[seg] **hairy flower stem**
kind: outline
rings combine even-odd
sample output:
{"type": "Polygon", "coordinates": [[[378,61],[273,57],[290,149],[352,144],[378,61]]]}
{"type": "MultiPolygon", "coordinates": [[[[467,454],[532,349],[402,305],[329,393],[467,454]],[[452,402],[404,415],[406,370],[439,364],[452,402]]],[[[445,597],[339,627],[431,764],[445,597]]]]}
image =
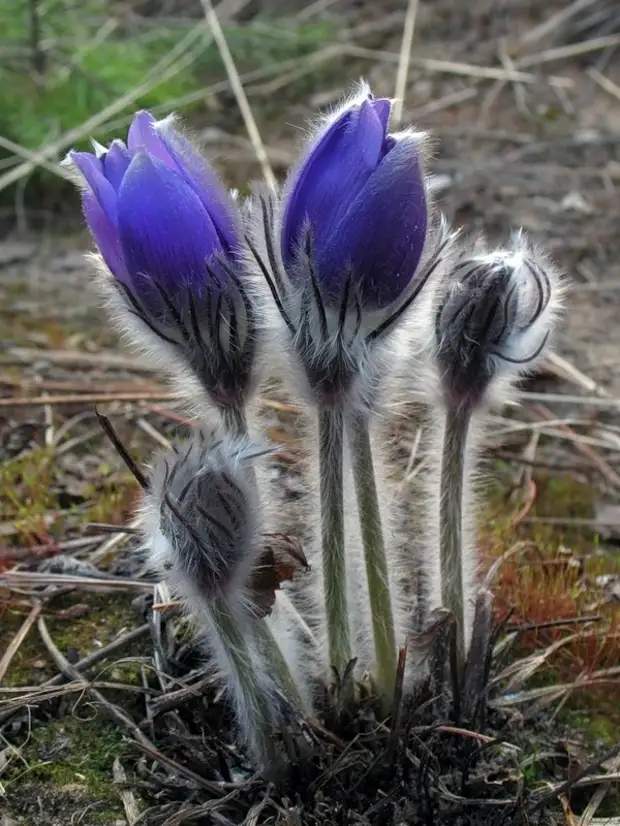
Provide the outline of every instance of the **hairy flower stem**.
{"type": "Polygon", "coordinates": [[[347,597],[344,531],[343,458],[344,440],[344,421],[342,408],[320,408],[318,414],[320,484],[320,506],[323,583],[329,662],[342,678],[351,659],[351,648],[347,597]]]}
{"type": "Polygon", "coordinates": [[[471,412],[468,408],[460,409],[448,408],[445,417],[441,462],[439,516],[441,591],[442,605],[454,615],[456,623],[456,645],[457,667],[460,676],[463,672],[466,651],[465,636],[465,607],[464,600],[462,535],[463,531],[463,500],[464,472],[466,449],[471,412]]]}
{"type": "Polygon", "coordinates": [[[256,619],[252,627],[256,634],[259,646],[264,655],[268,660],[275,680],[282,693],[295,709],[301,712],[306,708],[306,704],[292,675],[281,649],[270,628],[264,620],[256,619]]]}
{"type": "Polygon", "coordinates": [[[244,407],[230,406],[221,408],[221,416],[224,427],[232,436],[239,437],[247,436],[247,419],[244,407]]]}
{"type": "Polygon", "coordinates": [[[396,675],[397,657],[394,622],[389,586],[388,566],[377,491],[368,423],[365,418],[357,417],[348,421],[348,433],[364,555],[376,661],[376,683],[384,702],[389,709],[392,702],[396,675]]]}
{"type": "MultiPolygon", "coordinates": [[[[305,704],[280,647],[271,630],[264,619],[256,618],[252,622],[252,629],[258,641],[264,655],[269,661],[273,673],[281,691],[296,708],[303,709],[305,704]]],[[[224,427],[232,435],[236,437],[248,436],[246,410],[242,407],[228,407],[222,409],[221,414],[224,427]]],[[[257,484],[256,475],[252,466],[247,466],[247,472],[253,483],[257,484]]]]}
{"type": "Polygon", "coordinates": [[[256,654],[248,643],[247,632],[240,624],[228,601],[222,598],[213,601],[209,610],[210,618],[221,647],[225,652],[228,668],[230,672],[233,700],[237,708],[239,722],[243,730],[243,734],[262,761],[266,764],[273,763],[276,758],[273,735],[279,724],[278,712],[273,703],[273,696],[265,687],[264,669],[257,667],[256,654]]]}

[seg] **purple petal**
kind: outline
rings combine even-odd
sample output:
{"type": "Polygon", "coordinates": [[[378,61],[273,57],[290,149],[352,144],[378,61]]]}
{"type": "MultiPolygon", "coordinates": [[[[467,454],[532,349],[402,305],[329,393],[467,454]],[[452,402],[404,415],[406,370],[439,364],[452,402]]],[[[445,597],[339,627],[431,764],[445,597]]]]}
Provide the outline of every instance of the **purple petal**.
{"type": "Polygon", "coordinates": [[[327,294],[337,299],[341,294],[347,270],[351,268],[363,302],[372,308],[383,308],[399,298],[410,283],[419,264],[426,238],[428,215],[426,193],[420,161],[419,142],[415,137],[407,137],[399,140],[372,175],[339,224],[333,227],[327,243],[315,249],[318,276],[327,294]]]}
{"type": "Polygon", "coordinates": [[[103,168],[103,172],[106,178],[117,192],[121,184],[122,180],[131,160],[131,156],[123,141],[119,140],[114,140],[108,150],[101,158],[103,168]]]}
{"type": "Polygon", "coordinates": [[[371,105],[376,115],[380,121],[383,127],[384,134],[387,134],[392,107],[392,102],[388,99],[381,98],[379,99],[375,99],[371,101],[371,105]]]}
{"type": "Polygon", "coordinates": [[[130,126],[128,133],[127,145],[131,156],[135,155],[138,151],[144,151],[153,156],[170,168],[177,169],[176,164],[164,146],[155,128],[156,120],[148,111],[141,111],[136,114],[130,126]]]}
{"type": "Polygon", "coordinates": [[[70,151],[69,157],[81,173],[106,215],[113,225],[117,226],[117,216],[116,193],[112,185],[106,180],[101,159],[89,153],[70,151]]]}
{"type": "Polygon", "coordinates": [[[98,200],[92,192],[85,190],[82,201],[83,210],[91,233],[107,265],[114,276],[123,283],[128,283],[128,276],[125,268],[117,230],[102,208],[98,200]]]}
{"type": "Polygon", "coordinates": [[[212,221],[225,248],[231,250],[238,246],[241,233],[241,222],[237,207],[214,170],[188,139],[175,128],[171,119],[157,122],[157,131],[166,150],[176,163],[179,172],[200,198],[212,221]]]}
{"type": "Polygon", "coordinates": [[[368,99],[349,108],[332,123],[324,134],[320,137],[299,171],[290,189],[283,221],[282,250],[285,263],[291,263],[305,222],[309,218],[316,244],[339,221],[349,205],[363,187],[381,159],[389,115],[390,101],[368,99]]]}
{"type": "Polygon", "coordinates": [[[222,249],[214,226],[198,197],[181,176],[145,152],[139,152],[132,161],[121,186],[118,199],[120,241],[126,266],[136,288],[144,276],[172,292],[181,285],[188,285],[197,291],[203,291],[208,281],[205,263],[215,253],[222,249]]]}

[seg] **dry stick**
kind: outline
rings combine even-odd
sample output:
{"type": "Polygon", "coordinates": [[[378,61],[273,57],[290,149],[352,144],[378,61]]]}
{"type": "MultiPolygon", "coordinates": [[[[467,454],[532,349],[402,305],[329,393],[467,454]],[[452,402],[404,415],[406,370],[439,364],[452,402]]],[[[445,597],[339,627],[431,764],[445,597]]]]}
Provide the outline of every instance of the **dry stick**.
{"type": "Polygon", "coordinates": [[[542,39],[548,34],[555,32],[572,17],[600,1],[601,0],[576,0],[576,1],[552,15],[543,22],[527,32],[519,41],[519,47],[530,44],[542,39]]]}
{"type": "Polygon", "coordinates": [[[620,100],[620,86],[619,86],[593,67],[586,70],[587,74],[605,91],[615,98],[616,100],[620,100]]]}
{"type": "Polygon", "coordinates": [[[88,684],[77,670],[64,656],[55,645],[48,630],[44,619],[39,617],[37,625],[42,641],[57,667],[68,679],[83,682],[88,691],[110,717],[115,722],[131,734],[135,739],[135,743],[141,750],[150,755],[153,759],[171,766],[182,775],[195,782],[213,794],[220,796],[224,793],[222,786],[205,779],[162,754],[141,731],[135,722],[128,717],[121,709],[111,703],[96,689],[88,684]]]}
{"type": "MultiPolygon", "coordinates": [[[[145,623],[137,628],[124,634],[102,648],[93,652],[77,662],[73,667],[80,672],[88,670],[100,662],[141,637],[147,635],[149,631],[149,624],[145,623]]],[[[41,684],[40,688],[60,685],[68,678],[62,673],[41,684]]]]}
{"type": "Polygon", "coordinates": [[[0,683],[2,682],[7,672],[11,662],[26,637],[32,626],[37,620],[42,609],[42,603],[36,602],[33,606],[30,612],[15,635],[4,653],[0,662],[0,683]]]}
{"type": "Polygon", "coordinates": [[[116,757],[113,763],[113,777],[114,781],[119,787],[119,794],[124,808],[128,826],[134,826],[140,820],[140,812],[133,794],[129,789],[123,787],[127,781],[127,777],[120,760],[116,757]]]}
{"type": "Polygon", "coordinates": [[[0,583],[10,588],[39,587],[49,585],[64,586],[86,590],[94,590],[99,592],[122,590],[133,590],[149,592],[153,590],[153,583],[117,577],[98,578],[64,574],[58,574],[24,571],[7,571],[0,573],[0,583]]]}
{"type": "Polygon", "coordinates": [[[157,366],[152,363],[108,351],[97,353],[89,353],[73,350],[43,350],[35,348],[17,347],[9,347],[3,350],[3,357],[0,363],[30,364],[34,362],[44,361],[57,365],[81,367],[94,367],[124,369],[137,372],[154,373],[159,373],[157,366]]]}
{"type": "Polygon", "coordinates": [[[407,80],[410,63],[412,45],[418,8],[418,0],[408,0],[408,4],[403,31],[395,88],[395,101],[393,109],[393,119],[396,126],[400,125],[402,119],[407,80]]]}
{"type": "Polygon", "coordinates": [[[593,774],[595,770],[600,769],[604,763],[615,759],[620,753],[620,745],[616,745],[603,757],[578,772],[568,780],[555,788],[548,794],[546,794],[527,810],[527,816],[531,815],[543,808],[549,803],[578,784],[581,780],[593,774]]]}
{"type": "Polygon", "coordinates": [[[0,399],[0,408],[9,407],[22,407],[46,405],[69,405],[99,403],[130,402],[153,400],[167,400],[179,397],[165,390],[158,392],[139,392],[114,394],[102,393],[91,393],[53,396],[17,397],[0,399]]]}
{"type": "Polygon", "coordinates": [[[576,56],[594,51],[600,51],[607,48],[620,45],[620,35],[608,35],[578,43],[547,50],[534,55],[529,55],[519,59],[515,63],[518,69],[536,66],[550,62],[576,56]]]}
{"type": "Polygon", "coordinates": [[[257,158],[260,165],[266,182],[272,190],[276,190],[276,181],[264,145],[231,53],[217,16],[210,0],[201,0],[206,19],[218,48],[227,73],[228,78],[257,158]]]}
{"type": "MultiPolygon", "coordinates": [[[[606,461],[590,446],[578,441],[575,444],[576,449],[591,461],[614,487],[620,487],[620,477],[606,461]]],[[[554,419],[553,413],[543,405],[537,405],[535,409],[546,419],[554,419]]],[[[568,435],[575,435],[573,430],[567,426],[560,426],[559,430],[568,435]]]]}
{"type": "MultiPolygon", "coordinates": [[[[520,70],[508,71],[502,67],[490,66],[482,66],[460,62],[411,56],[410,64],[427,71],[451,74],[482,80],[489,79],[532,84],[545,82],[554,87],[574,89],[574,81],[569,78],[558,76],[549,76],[542,78],[531,72],[525,72],[520,70]]],[[[342,43],[341,51],[352,56],[360,57],[394,63],[398,63],[399,55],[393,52],[371,49],[342,43]]]]}
{"type": "Polygon", "coordinates": [[[70,172],[59,166],[40,157],[40,153],[38,153],[12,141],[8,138],[4,137],[0,135],[0,147],[1,147],[35,165],[40,166],[47,171],[70,182],[73,178],[70,172]]]}

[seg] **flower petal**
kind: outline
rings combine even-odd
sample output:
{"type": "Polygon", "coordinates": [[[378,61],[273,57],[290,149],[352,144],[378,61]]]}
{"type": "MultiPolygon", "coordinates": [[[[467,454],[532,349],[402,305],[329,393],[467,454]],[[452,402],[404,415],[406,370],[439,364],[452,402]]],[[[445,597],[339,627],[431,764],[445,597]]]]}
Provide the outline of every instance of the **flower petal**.
{"type": "Polygon", "coordinates": [[[176,164],[164,146],[155,128],[156,120],[148,111],[140,111],[135,116],[130,126],[128,133],[127,145],[129,151],[132,156],[141,151],[147,152],[172,169],[177,169],[176,164]]]}
{"type": "Polygon", "coordinates": [[[417,136],[409,135],[400,139],[371,176],[341,221],[332,228],[327,244],[316,250],[318,277],[327,295],[335,299],[341,296],[347,272],[350,268],[362,300],[368,307],[383,308],[399,298],[414,277],[424,249],[428,220],[426,191],[420,160],[420,144],[417,136]]]}
{"type": "Polygon", "coordinates": [[[112,185],[106,180],[102,160],[89,153],[71,151],[68,156],[80,172],[112,224],[117,226],[117,218],[116,193],[112,185]]]}
{"type": "Polygon", "coordinates": [[[124,142],[120,140],[114,140],[109,148],[101,158],[104,175],[117,192],[124,176],[131,160],[131,156],[124,142]]]}
{"type": "Polygon", "coordinates": [[[126,265],[135,287],[142,280],[140,276],[146,277],[172,292],[181,285],[189,286],[199,292],[203,291],[208,281],[205,263],[215,253],[222,249],[214,226],[198,197],[182,177],[146,152],[139,152],[133,159],[121,185],[118,203],[120,240],[126,265]]]}
{"type": "Polygon", "coordinates": [[[161,121],[156,122],[155,127],[163,145],[176,164],[179,172],[198,195],[214,224],[223,246],[230,251],[238,246],[241,234],[241,220],[234,202],[215,171],[201,154],[183,134],[174,127],[174,118],[167,118],[161,121]]]}
{"type": "Polygon", "coordinates": [[[376,101],[368,98],[346,109],[327,129],[319,138],[299,170],[290,187],[283,220],[282,251],[285,263],[291,263],[306,220],[310,221],[316,248],[320,246],[330,227],[339,221],[351,202],[357,195],[381,159],[389,115],[389,101],[376,101]]]}
{"type": "Polygon", "coordinates": [[[83,194],[82,205],[89,229],[107,265],[114,276],[125,285],[129,281],[127,272],[124,263],[117,230],[106,214],[93,192],[86,190],[83,194]]]}

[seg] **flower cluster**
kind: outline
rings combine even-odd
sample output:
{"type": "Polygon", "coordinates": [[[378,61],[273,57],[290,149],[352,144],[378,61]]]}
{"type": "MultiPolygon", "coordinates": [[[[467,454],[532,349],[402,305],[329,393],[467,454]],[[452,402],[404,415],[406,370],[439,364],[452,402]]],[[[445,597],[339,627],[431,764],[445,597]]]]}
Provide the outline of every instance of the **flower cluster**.
{"type": "MultiPolygon", "coordinates": [[[[475,550],[465,519],[479,421],[490,403],[502,400],[512,381],[546,352],[559,304],[560,280],[552,266],[518,234],[506,252],[469,244],[447,226],[429,195],[427,135],[411,129],[390,133],[391,104],[362,85],[338,108],[319,122],[279,191],[258,190],[243,205],[226,190],[216,173],[171,117],[159,122],[146,112],[136,114],[126,139],[67,157],[80,177],[85,218],[98,249],[97,273],[115,319],[140,347],[156,355],[202,416],[206,399],[220,417],[214,432],[198,429],[188,441],[157,458],[144,485],[142,520],[152,566],[194,619],[235,711],[240,734],[259,765],[267,772],[282,758],[274,734],[311,710],[326,683],[338,703],[355,703],[361,676],[370,674],[379,714],[390,713],[397,681],[399,653],[415,633],[432,627],[431,608],[444,608],[456,628],[456,663],[463,676],[471,640],[475,550]],[[304,555],[281,565],[269,544],[258,462],[264,454],[248,431],[248,407],[261,378],[259,365],[268,365],[287,383],[313,419],[318,472],[315,522],[305,538],[312,574],[307,577],[304,555]],[[384,395],[403,374],[426,395],[437,438],[437,471],[426,480],[433,504],[416,543],[426,549],[417,559],[397,558],[389,508],[399,504],[385,492],[378,471],[385,447],[372,432],[384,395]],[[429,592],[411,605],[402,563],[413,577],[429,583],[429,592]]],[[[424,663],[408,669],[398,691],[410,692],[426,672],[424,663]]]]}

